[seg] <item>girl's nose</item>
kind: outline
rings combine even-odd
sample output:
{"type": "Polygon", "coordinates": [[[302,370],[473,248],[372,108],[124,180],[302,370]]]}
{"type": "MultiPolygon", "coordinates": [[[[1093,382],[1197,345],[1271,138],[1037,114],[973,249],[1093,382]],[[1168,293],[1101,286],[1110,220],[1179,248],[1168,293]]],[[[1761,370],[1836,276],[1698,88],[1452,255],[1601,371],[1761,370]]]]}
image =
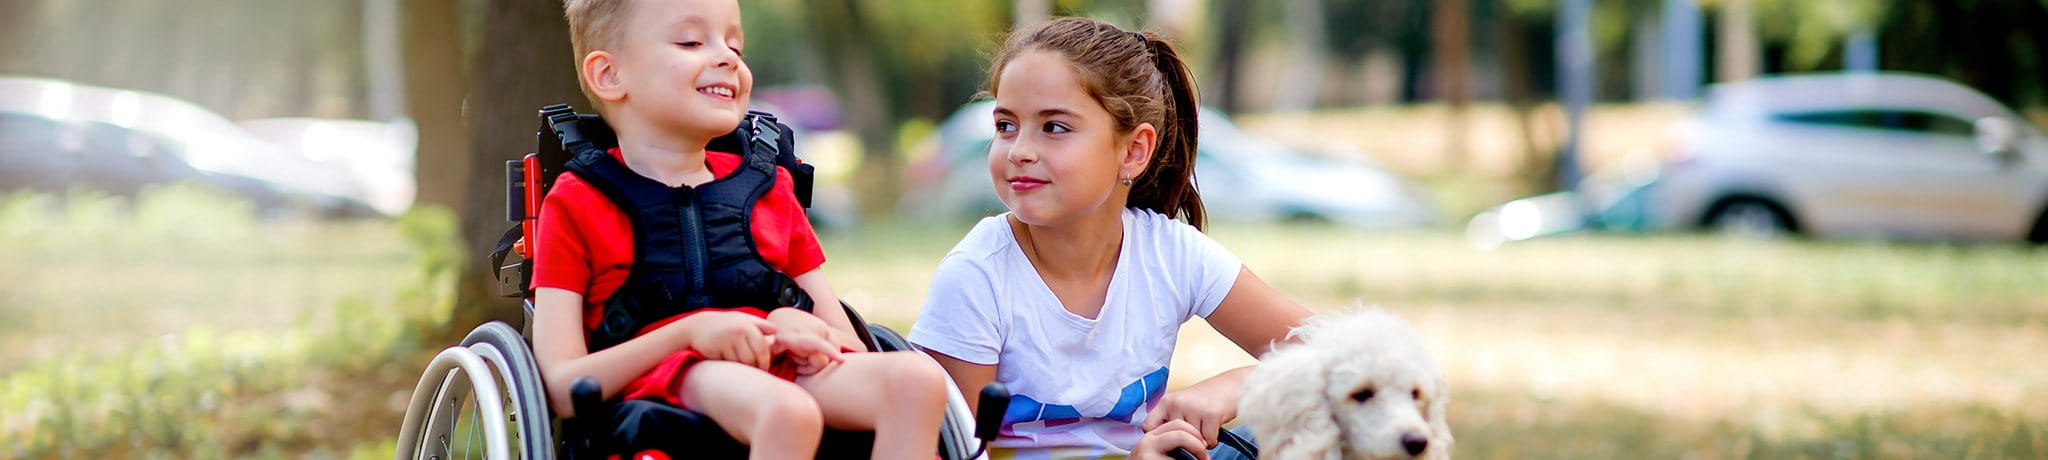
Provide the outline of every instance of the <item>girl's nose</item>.
{"type": "Polygon", "coordinates": [[[1013,145],[1008,151],[1007,156],[1009,161],[1015,164],[1027,164],[1036,163],[1037,155],[1032,149],[1022,145],[1013,145]]]}

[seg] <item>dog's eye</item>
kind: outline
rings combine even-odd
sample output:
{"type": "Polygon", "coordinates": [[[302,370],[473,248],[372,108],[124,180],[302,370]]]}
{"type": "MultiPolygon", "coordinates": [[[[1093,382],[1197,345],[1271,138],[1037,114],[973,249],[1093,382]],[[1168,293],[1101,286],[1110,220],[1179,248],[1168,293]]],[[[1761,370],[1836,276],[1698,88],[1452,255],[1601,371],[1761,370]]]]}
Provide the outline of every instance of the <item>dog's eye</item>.
{"type": "Polygon", "coordinates": [[[1362,403],[1371,399],[1374,395],[1374,390],[1371,388],[1364,388],[1352,394],[1351,397],[1354,401],[1362,403]]]}
{"type": "Polygon", "coordinates": [[[1417,388],[1411,389],[1411,398],[1417,400],[1421,399],[1420,394],[1419,387],[1417,388]]]}

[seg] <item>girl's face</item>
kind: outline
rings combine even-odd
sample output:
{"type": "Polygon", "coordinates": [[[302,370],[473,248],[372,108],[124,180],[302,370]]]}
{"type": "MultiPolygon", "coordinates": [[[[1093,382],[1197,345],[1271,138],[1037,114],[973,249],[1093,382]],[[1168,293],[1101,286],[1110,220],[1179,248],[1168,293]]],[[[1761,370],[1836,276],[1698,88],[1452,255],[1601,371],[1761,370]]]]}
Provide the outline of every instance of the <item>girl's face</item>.
{"type": "Polygon", "coordinates": [[[1060,225],[1106,211],[1120,211],[1129,193],[1119,183],[1122,178],[1135,178],[1150,153],[1149,123],[1129,132],[1117,130],[1114,119],[1101,104],[1089,96],[1069,61],[1055,52],[1036,50],[1015,55],[1004,67],[999,77],[994,117],[995,134],[988,159],[993,186],[1004,205],[1026,224],[1043,226],[1060,225]]]}

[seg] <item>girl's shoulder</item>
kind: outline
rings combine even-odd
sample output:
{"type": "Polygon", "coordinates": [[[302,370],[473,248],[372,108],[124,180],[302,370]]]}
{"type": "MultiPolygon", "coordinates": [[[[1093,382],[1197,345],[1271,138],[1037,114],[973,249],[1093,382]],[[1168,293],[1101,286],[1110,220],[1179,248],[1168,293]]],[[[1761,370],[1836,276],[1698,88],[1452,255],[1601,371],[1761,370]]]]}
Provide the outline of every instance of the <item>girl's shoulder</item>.
{"type": "Polygon", "coordinates": [[[978,222],[968,232],[948,253],[946,259],[959,257],[983,261],[1002,253],[1017,243],[1008,225],[1006,214],[985,217],[978,222]]]}
{"type": "Polygon", "coordinates": [[[1208,249],[1216,243],[1206,234],[1189,224],[1149,209],[1127,208],[1125,212],[1126,232],[1126,244],[1135,244],[1137,249],[1145,250],[1175,252],[1193,249],[1208,249]]]}
{"type": "Polygon", "coordinates": [[[1005,215],[997,215],[984,218],[971,228],[967,233],[941,260],[935,271],[935,278],[957,281],[978,280],[990,282],[997,281],[1003,265],[1010,262],[1007,257],[1017,243],[1009,228],[1005,215]]]}

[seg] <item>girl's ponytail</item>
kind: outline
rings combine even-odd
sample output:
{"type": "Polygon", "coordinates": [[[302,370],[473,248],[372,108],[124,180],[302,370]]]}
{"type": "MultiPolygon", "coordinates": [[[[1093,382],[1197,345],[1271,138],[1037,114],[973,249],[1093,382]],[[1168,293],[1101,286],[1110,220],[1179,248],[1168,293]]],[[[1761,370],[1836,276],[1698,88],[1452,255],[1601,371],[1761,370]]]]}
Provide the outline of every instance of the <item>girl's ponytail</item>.
{"type": "Polygon", "coordinates": [[[1206,214],[1193,177],[1199,131],[1198,120],[1198,104],[1195,83],[1187,65],[1174,45],[1155,34],[1135,33],[1147,43],[1162,95],[1158,100],[1164,105],[1158,129],[1158,140],[1150,166],[1133,181],[1128,206],[1153,210],[1169,217],[1180,218],[1198,229],[1205,228],[1206,214]]]}

